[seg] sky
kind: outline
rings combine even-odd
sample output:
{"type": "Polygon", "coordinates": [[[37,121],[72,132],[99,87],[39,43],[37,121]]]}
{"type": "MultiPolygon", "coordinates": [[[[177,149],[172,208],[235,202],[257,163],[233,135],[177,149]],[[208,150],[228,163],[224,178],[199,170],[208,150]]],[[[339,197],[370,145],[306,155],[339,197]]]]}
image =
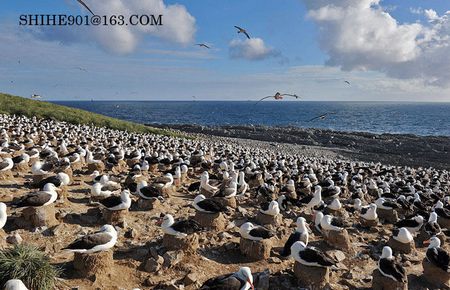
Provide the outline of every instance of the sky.
{"type": "Polygon", "coordinates": [[[0,91],[27,97],[37,93],[47,100],[178,100],[202,100],[255,100],[278,92],[298,94],[306,101],[450,101],[450,1],[446,0],[231,0],[224,1],[210,0],[83,0],[96,15],[124,15],[126,19],[133,14],[162,15],[162,26],[39,26],[19,25],[20,16],[26,14],[61,14],[90,16],[89,12],[75,0],[1,0],[0,5],[0,91]],[[238,34],[235,25],[246,28],[251,38],[238,34]],[[206,43],[211,49],[196,46],[197,43],[206,43]]]}

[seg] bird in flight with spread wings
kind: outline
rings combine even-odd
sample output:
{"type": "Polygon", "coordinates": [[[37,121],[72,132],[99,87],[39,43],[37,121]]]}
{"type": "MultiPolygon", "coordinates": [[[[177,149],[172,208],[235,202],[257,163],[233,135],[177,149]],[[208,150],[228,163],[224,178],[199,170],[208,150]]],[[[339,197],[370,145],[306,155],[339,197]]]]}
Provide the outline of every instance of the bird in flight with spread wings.
{"type": "Polygon", "coordinates": [[[323,120],[329,115],[336,114],[336,112],[328,112],[326,113],[325,113],[321,115],[317,116],[313,118],[308,121],[309,122],[313,121],[317,119],[323,120]]]}
{"type": "Polygon", "coordinates": [[[93,15],[95,15],[91,9],[81,0],[77,0],[77,2],[78,2],[84,7],[93,15]]]}
{"type": "Polygon", "coordinates": [[[204,47],[208,49],[209,49],[211,48],[207,45],[203,43],[197,43],[199,44],[195,44],[200,47],[204,47]]]}
{"type": "Polygon", "coordinates": [[[255,105],[264,100],[264,99],[273,98],[276,100],[282,100],[284,96],[288,96],[293,97],[297,99],[300,98],[300,97],[294,94],[282,94],[278,92],[275,95],[269,96],[262,98],[255,103],[255,105]]]}
{"type": "Polygon", "coordinates": [[[248,39],[250,39],[250,37],[247,31],[244,29],[238,26],[234,26],[234,27],[239,30],[237,32],[238,34],[241,33],[245,34],[248,39]]]}

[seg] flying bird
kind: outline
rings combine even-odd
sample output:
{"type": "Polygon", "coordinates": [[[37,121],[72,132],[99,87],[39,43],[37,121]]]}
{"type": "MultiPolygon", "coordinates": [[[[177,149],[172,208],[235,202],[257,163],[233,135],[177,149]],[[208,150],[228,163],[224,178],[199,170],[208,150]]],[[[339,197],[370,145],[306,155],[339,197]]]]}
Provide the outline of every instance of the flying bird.
{"type": "Polygon", "coordinates": [[[203,43],[199,43],[195,45],[198,45],[196,46],[204,47],[208,49],[209,49],[211,48],[207,45],[203,43]]]}
{"type": "Polygon", "coordinates": [[[265,97],[259,100],[255,103],[255,105],[264,100],[264,99],[273,98],[276,100],[282,100],[284,96],[288,96],[293,97],[297,99],[300,98],[300,97],[294,94],[282,94],[278,92],[274,95],[265,97]]]}
{"type": "Polygon", "coordinates": [[[319,119],[324,120],[327,116],[333,114],[337,114],[334,112],[329,112],[325,113],[321,115],[315,117],[309,120],[308,122],[310,122],[314,120],[319,119]]]}
{"type": "Polygon", "coordinates": [[[238,28],[238,34],[241,33],[245,34],[249,40],[250,38],[250,37],[246,30],[240,27],[236,26],[234,26],[237,30],[238,28]]]}
{"type": "Polygon", "coordinates": [[[345,80],[344,82],[348,84],[348,85],[352,85],[351,84],[349,81],[345,80]]]}
{"type": "Polygon", "coordinates": [[[91,14],[95,16],[95,15],[91,9],[81,0],[77,0],[78,4],[79,3],[87,9],[91,14]]]}
{"type": "Polygon", "coordinates": [[[81,71],[88,72],[87,69],[80,67],[75,67],[75,69],[77,69],[81,71]]]}

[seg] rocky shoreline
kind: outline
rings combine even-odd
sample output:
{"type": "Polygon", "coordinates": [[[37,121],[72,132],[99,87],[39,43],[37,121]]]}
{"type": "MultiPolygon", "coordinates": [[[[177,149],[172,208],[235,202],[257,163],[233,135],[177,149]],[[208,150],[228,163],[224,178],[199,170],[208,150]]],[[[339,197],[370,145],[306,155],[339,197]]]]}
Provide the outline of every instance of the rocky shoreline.
{"type": "Polygon", "coordinates": [[[186,124],[181,125],[167,124],[152,124],[148,126],[179,131],[197,136],[206,135],[255,140],[269,142],[273,147],[284,143],[302,145],[304,150],[314,148],[319,151],[323,150],[335,152],[342,158],[403,166],[426,167],[434,167],[440,169],[450,169],[450,137],[442,136],[418,136],[410,134],[377,134],[361,132],[344,132],[320,129],[315,129],[291,127],[241,126],[205,126],[186,124]]]}

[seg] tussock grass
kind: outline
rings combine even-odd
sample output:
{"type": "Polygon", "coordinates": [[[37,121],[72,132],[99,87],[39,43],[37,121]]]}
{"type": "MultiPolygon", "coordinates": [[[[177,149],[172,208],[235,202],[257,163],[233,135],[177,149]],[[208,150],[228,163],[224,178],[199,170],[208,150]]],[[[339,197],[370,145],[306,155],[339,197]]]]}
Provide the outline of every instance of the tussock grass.
{"type": "Polygon", "coordinates": [[[18,245],[13,248],[0,250],[0,286],[3,286],[9,279],[19,279],[30,289],[41,290],[54,289],[55,287],[56,279],[60,272],[57,268],[50,264],[48,256],[43,252],[33,246],[27,245],[18,245]]]}
{"type": "Polygon", "coordinates": [[[0,93],[0,114],[19,115],[23,115],[31,118],[33,116],[44,119],[51,119],[76,124],[83,124],[125,131],[141,133],[149,133],[177,137],[182,137],[181,134],[162,129],[154,128],[140,124],[121,120],[90,112],[82,110],[54,104],[42,101],[33,100],[11,95],[0,93]]]}

